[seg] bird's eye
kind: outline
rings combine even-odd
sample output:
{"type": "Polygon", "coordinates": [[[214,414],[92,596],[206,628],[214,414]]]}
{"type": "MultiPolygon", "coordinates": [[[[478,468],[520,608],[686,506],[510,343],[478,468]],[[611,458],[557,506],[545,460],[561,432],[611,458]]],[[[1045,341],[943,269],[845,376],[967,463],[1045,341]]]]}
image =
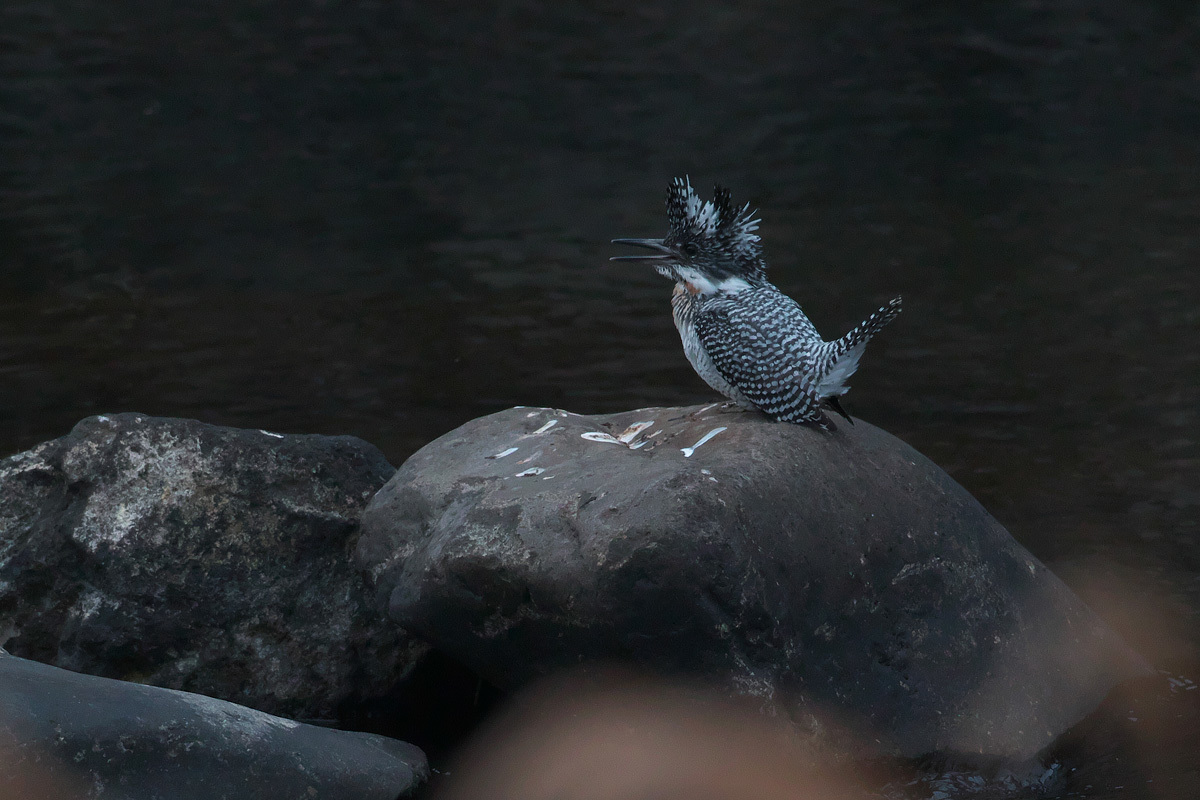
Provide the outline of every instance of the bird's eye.
{"type": "Polygon", "coordinates": [[[690,257],[694,257],[698,255],[700,251],[699,246],[693,242],[687,242],[682,245],[681,249],[684,254],[690,257]]]}

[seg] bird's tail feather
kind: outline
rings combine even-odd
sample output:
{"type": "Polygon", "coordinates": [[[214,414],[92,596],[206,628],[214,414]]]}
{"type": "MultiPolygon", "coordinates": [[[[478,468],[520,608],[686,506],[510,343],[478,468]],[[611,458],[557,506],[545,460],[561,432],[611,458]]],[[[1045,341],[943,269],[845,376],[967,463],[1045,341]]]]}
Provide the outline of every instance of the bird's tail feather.
{"type": "Polygon", "coordinates": [[[839,345],[837,357],[860,345],[865,344],[900,313],[903,299],[898,295],[837,341],[839,345]]]}
{"type": "Polygon", "coordinates": [[[901,312],[902,298],[898,296],[882,307],[844,336],[834,342],[828,365],[818,387],[818,392],[821,397],[839,396],[847,391],[846,381],[856,370],[866,343],[901,312]]]}

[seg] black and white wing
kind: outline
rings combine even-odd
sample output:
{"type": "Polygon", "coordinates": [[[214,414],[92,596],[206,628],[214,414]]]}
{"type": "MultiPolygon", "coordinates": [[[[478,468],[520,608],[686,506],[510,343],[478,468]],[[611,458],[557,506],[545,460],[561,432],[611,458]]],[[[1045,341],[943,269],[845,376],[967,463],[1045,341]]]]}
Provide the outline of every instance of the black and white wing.
{"type": "Polygon", "coordinates": [[[835,428],[823,412],[820,397],[811,379],[817,350],[822,341],[796,302],[776,291],[756,288],[740,292],[735,299],[718,297],[703,303],[696,311],[694,321],[696,333],[718,372],[760,410],[778,421],[815,424],[830,430],[835,428]]]}

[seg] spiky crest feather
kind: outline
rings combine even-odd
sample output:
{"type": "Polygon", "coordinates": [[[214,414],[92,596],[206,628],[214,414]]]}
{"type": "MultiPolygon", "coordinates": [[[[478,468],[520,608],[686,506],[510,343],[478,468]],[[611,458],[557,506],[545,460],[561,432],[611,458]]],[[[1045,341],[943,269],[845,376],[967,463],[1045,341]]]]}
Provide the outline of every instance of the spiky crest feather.
{"type": "Polygon", "coordinates": [[[674,179],[669,187],[666,201],[670,230],[668,241],[691,241],[723,249],[743,264],[744,269],[765,277],[766,269],[762,259],[761,239],[756,233],[760,223],[748,203],[738,210],[734,209],[730,190],[720,185],[715,186],[713,201],[702,201],[695,192],[688,177],[674,179]]]}

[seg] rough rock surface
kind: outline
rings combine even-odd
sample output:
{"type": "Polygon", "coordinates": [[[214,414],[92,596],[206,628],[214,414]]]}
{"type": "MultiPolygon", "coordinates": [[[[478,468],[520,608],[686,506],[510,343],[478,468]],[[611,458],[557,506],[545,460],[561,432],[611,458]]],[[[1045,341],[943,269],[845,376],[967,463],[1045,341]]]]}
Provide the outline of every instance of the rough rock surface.
{"type": "Polygon", "coordinates": [[[392,800],[409,796],[428,777],[425,756],[416,746],[383,737],[306,725],[200,695],[82,675],[0,653],[0,796],[79,800],[97,798],[108,800],[265,800],[269,798],[327,798],[339,800],[392,800]]]}
{"type": "Polygon", "coordinates": [[[368,443],[348,436],[282,435],[130,413],[91,417],[82,421],[67,435],[0,462],[0,642],[10,653],[86,673],[197,692],[289,717],[329,718],[341,702],[373,696],[390,687],[422,647],[394,628],[370,601],[370,588],[350,561],[362,508],[394,471],[380,452],[368,443]]]}
{"type": "Polygon", "coordinates": [[[371,573],[397,624],[422,636],[504,689],[561,668],[595,660],[630,662],[657,672],[717,679],[739,693],[755,695],[837,747],[847,731],[858,744],[902,755],[948,750],[1012,757],[1028,757],[1095,707],[1116,682],[1146,670],[1145,663],[941,469],[902,442],[863,421],[832,434],[768,421],[758,414],[712,407],[677,409],[663,408],[592,417],[545,409],[513,409],[477,419],[438,439],[412,456],[366,508],[358,562],[371,573]]]}

